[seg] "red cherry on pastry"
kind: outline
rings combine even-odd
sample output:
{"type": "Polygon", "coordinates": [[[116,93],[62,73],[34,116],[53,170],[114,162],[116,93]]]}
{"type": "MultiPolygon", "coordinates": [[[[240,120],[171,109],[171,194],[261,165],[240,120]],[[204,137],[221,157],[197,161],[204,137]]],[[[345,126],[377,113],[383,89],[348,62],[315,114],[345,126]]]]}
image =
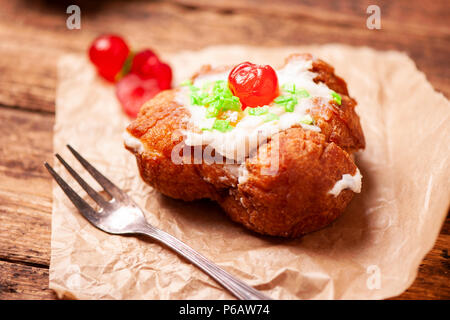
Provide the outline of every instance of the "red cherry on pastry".
{"type": "Polygon", "coordinates": [[[171,87],[172,75],[172,71],[169,65],[160,61],[154,52],[148,49],[146,49],[138,53],[134,56],[131,68],[131,72],[138,74],[141,78],[146,79],[154,78],[158,80],[159,85],[162,90],[168,89],[171,87]]]}
{"type": "Polygon", "coordinates": [[[243,110],[247,107],[254,107],[266,105],[272,102],[279,94],[277,74],[272,67],[268,65],[258,65],[248,62],[244,62],[234,67],[230,73],[228,79],[228,84],[230,89],[235,96],[239,97],[243,110]]]}
{"type": "Polygon", "coordinates": [[[143,79],[136,74],[130,73],[122,78],[119,82],[116,83],[116,94],[126,114],[134,118],[136,117],[142,105],[147,101],[152,98],[161,91],[157,79],[143,79]]]}
{"type": "Polygon", "coordinates": [[[122,38],[116,35],[102,35],[95,39],[89,49],[89,58],[96,67],[100,75],[108,81],[115,82],[116,76],[121,70],[124,63],[128,56],[130,51],[128,46],[122,38]]]}

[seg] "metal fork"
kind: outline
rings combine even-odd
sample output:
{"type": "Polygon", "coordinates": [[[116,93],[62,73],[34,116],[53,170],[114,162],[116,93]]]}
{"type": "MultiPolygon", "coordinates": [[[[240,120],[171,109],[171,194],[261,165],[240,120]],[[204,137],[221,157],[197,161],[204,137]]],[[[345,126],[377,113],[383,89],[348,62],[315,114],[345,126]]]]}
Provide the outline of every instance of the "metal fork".
{"type": "Polygon", "coordinates": [[[71,188],[54,170],[46,161],[44,165],[80,213],[92,224],[99,229],[107,233],[120,235],[131,234],[137,235],[142,234],[160,242],[181,255],[209,275],[236,297],[245,300],[267,300],[272,299],[236,278],[212,262],[178,239],[148,223],[145,218],[143,212],[129,196],[96,169],[68,144],[68,149],[89,173],[103,188],[105,192],[113,199],[107,200],[89,185],[60,155],[56,154],[57,158],[93,200],[99,205],[100,209],[96,211],[71,188]]]}

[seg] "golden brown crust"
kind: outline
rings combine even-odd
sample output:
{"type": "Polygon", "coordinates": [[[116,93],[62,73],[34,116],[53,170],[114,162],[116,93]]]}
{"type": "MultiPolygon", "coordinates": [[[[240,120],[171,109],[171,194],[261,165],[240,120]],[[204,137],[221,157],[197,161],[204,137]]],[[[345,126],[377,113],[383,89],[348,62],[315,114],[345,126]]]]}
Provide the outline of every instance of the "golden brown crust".
{"type": "Polygon", "coordinates": [[[232,219],[243,224],[249,228],[258,232],[273,235],[292,237],[321,228],[333,220],[341,213],[353,196],[353,192],[345,190],[336,197],[327,193],[345,173],[356,173],[356,167],[348,154],[334,143],[327,143],[323,134],[296,127],[274,135],[270,142],[260,147],[257,154],[246,161],[246,166],[249,173],[248,180],[234,189],[230,189],[229,196],[219,202],[232,219]],[[275,175],[267,174],[273,164],[269,159],[272,151],[280,155],[279,159],[278,168],[275,175]]]}
{"type": "MultiPolygon", "coordinates": [[[[356,100],[349,97],[345,81],[335,75],[333,67],[320,60],[314,60],[311,55],[301,55],[305,58],[313,60],[313,71],[318,74],[314,81],[325,83],[333,90],[342,95],[342,105],[329,104],[318,101],[310,112],[322,132],[316,132],[296,127],[288,129],[273,136],[267,143],[260,146],[256,154],[245,161],[249,179],[243,183],[238,183],[237,174],[237,165],[199,163],[194,165],[194,148],[186,147],[191,151],[190,163],[176,164],[171,160],[171,154],[175,147],[183,146],[180,129],[186,129],[186,119],[189,115],[188,111],[176,103],[174,97],[176,90],[164,91],[143,106],[137,119],[131,123],[127,129],[129,133],[141,140],[147,150],[141,154],[134,152],[142,178],[149,184],[168,196],[188,201],[204,198],[216,200],[232,219],[259,233],[287,237],[295,237],[324,227],[339,216],[351,200],[354,193],[346,188],[336,198],[328,192],[344,173],[355,173],[357,168],[352,159],[351,152],[365,147],[364,137],[358,116],[355,111],[356,100]],[[266,174],[270,163],[267,156],[274,150],[279,150],[280,154],[277,173],[273,175],[266,174]]],[[[214,72],[211,68],[205,67],[202,72],[214,72]]]]}
{"type": "Polygon", "coordinates": [[[188,116],[187,110],[178,105],[174,100],[175,90],[169,90],[160,93],[151,100],[144,104],[139,113],[138,118],[129,125],[127,129],[129,133],[141,140],[145,147],[145,152],[140,154],[128,148],[130,151],[134,152],[137,159],[137,163],[143,180],[161,192],[171,197],[181,199],[188,201],[204,198],[209,198],[213,199],[217,198],[215,189],[207,182],[203,178],[197,171],[197,165],[193,164],[175,164],[171,159],[172,150],[182,142],[182,136],[178,130],[185,128],[184,118],[188,116]]]}

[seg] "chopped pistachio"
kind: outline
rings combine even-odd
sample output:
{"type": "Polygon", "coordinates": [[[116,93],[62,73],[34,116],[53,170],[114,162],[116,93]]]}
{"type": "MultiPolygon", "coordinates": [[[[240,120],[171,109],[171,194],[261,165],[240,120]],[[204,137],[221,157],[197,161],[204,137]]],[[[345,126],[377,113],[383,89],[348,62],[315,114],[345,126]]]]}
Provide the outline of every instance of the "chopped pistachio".
{"type": "Polygon", "coordinates": [[[310,97],[310,95],[308,91],[302,88],[303,89],[298,90],[296,93],[297,96],[301,98],[306,98],[310,97]]]}
{"type": "Polygon", "coordinates": [[[287,94],[282,95],[276,98],[274,101],[277,104],[284,106],[286,112],[293,112],[296,105],[297,105],[299,97],[300,98],[306,98],[310,97],[310,95],[308,91],[302,88],[297,89],[295,84],[287,83],[281,86],[284,92],[287,92],[287,94]]]}
{"type": "Polygon", "coordinates": [[[233,129],[233,126],[230,125],[230,121],[228,120],[222,120],[216,119],[214,123],[212,128],[221,132],[225,132],[229,131],[233,129]]]}
{"type": "Polygon", "coordinates": [[[304,116],[300,119],[300,123],[311,125],[314,123],[314,119],[308,114],[304,116]]]}
{"type": "Polygon", "coordinates": [[[341,105],[342,99],[342,98],[339,94],[334,91],[333,90],[331,94],[332,96],[334,101],[337,102],[338,105],[341,105]]]}
{"type": "Polygon", "coordinates": [[[262,107],[249,108],[248,112],[250,115],[257,116],[263,115],[268,113],[268,106],[260,106],[262,107]]]}
{"type": "Polygon", "coordinates": [[[286,83],[282,85],[282,86],[283,91],[290,92],[288,93],[295,94],[296,90],[296,88],[295,83],[286,83]]]}

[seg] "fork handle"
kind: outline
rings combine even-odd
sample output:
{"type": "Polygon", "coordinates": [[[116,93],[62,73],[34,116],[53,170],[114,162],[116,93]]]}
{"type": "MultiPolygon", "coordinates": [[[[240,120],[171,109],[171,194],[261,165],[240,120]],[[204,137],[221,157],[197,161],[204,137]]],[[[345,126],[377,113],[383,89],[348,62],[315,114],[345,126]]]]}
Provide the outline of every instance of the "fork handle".
{"type": "Polygon", "coordinates": [[[140,234],[144,234],[164,244],[188,260],[209,275],[236,297],[242,300],[271,300],[271,298],[236,278],[184,243],[171,235],[157,228],[147,224],[146,226],[139,229],[136,232],[140,234]]]}

